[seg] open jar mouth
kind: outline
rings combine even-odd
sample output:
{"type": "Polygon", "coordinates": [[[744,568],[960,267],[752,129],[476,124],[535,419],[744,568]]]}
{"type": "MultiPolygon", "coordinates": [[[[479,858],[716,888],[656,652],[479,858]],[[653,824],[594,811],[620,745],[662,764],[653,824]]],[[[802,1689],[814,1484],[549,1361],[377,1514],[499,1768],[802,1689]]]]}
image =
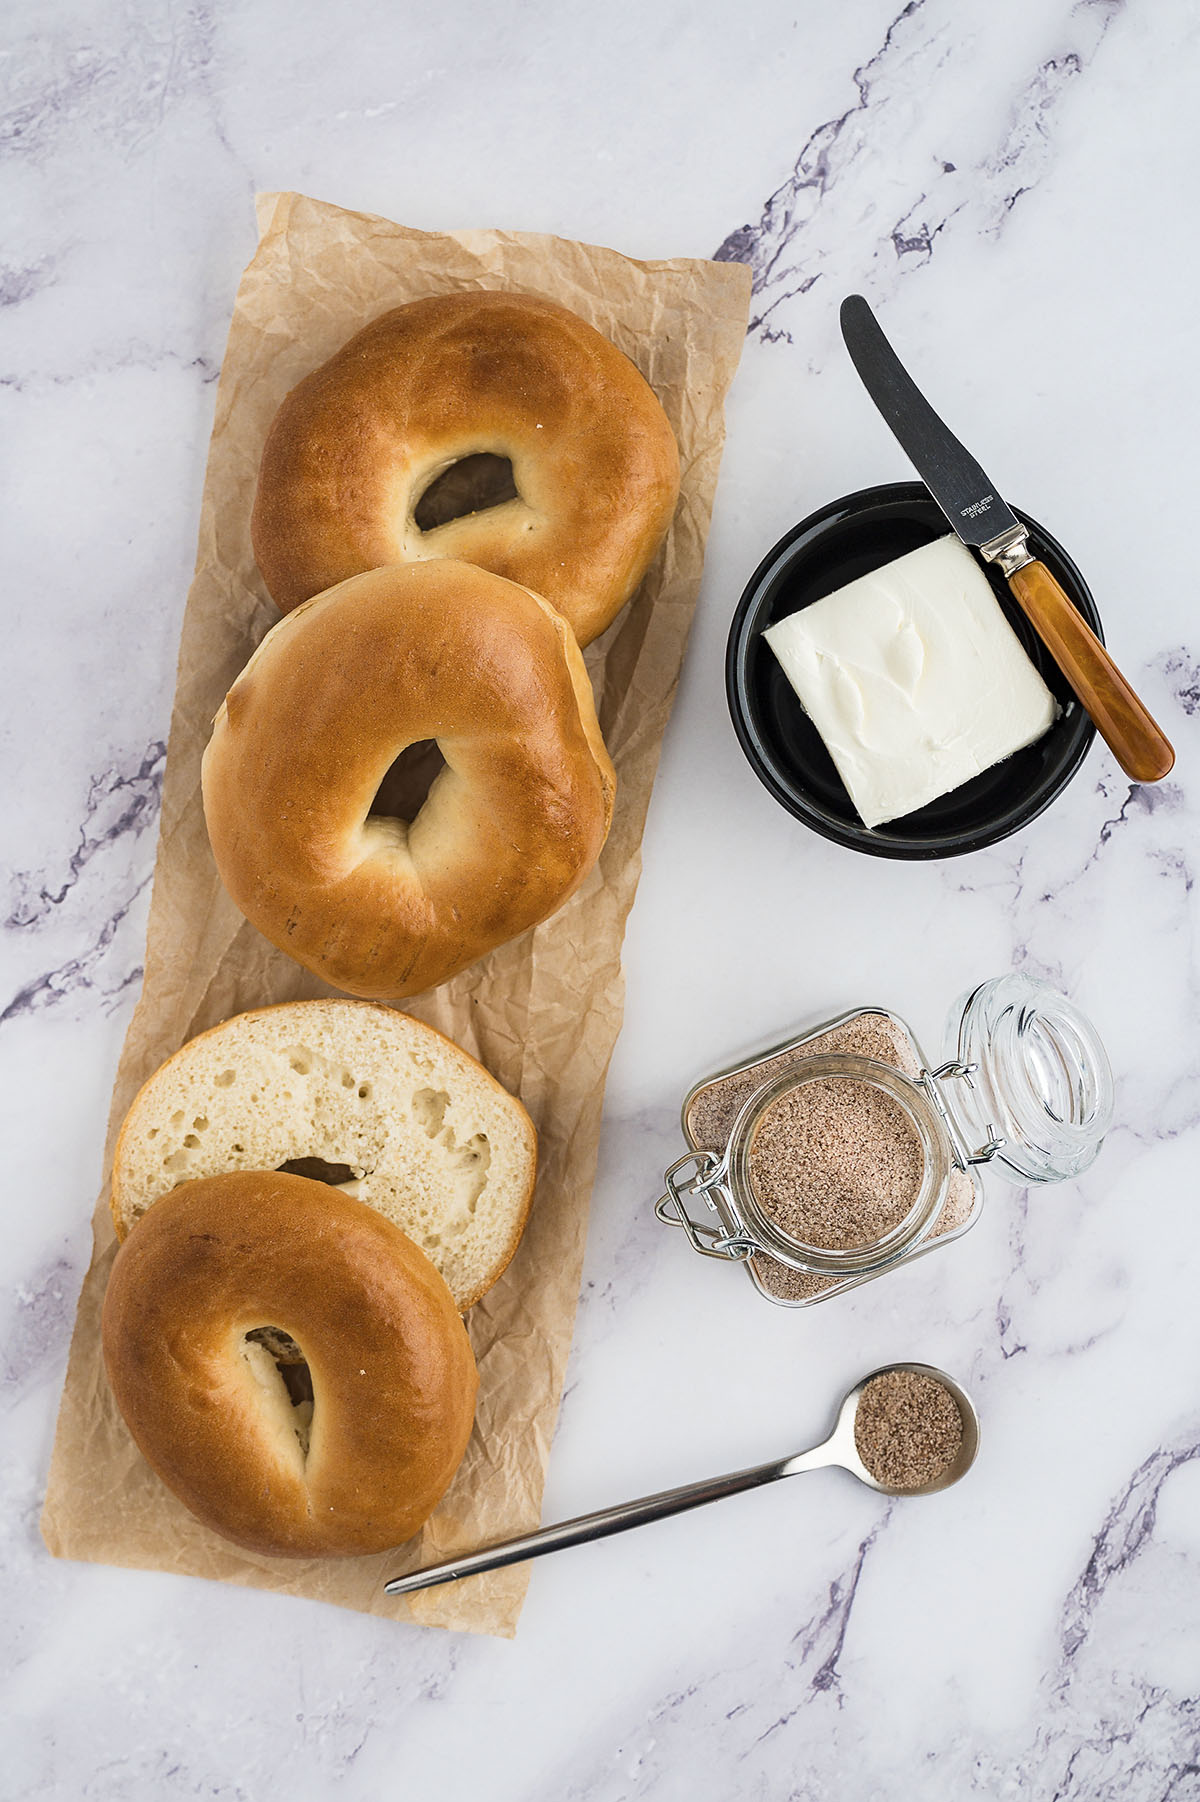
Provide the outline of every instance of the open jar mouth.
{"type": "MultiPolygon", "coordinates": [[[[848,1053],[812,1057],[777,1076],[750,1095],[733,1123],[726,1154],[726,1180],[731,1198],[756,1246],[794,1271],[838,1277],[879,1273],[909,1255],[932,1231],[946,1193],[955,1158],[944,1124],[923,1087],[893,1066],[848,1053]],[[911,1128],[920,1149],[921,1175],[914,1197],[901,1216],[879,1232],[849,1245],[818,1244],[788,1229],[765,1207],[754,1164],[764,1125],[773,1109],[788,1095],[807,1086],[836,1080],[857,1084],[887,1099],[911,1128]]],[[[851,1142],[846,1153],[852,1157],[855,1147],[851,1142]]]]}

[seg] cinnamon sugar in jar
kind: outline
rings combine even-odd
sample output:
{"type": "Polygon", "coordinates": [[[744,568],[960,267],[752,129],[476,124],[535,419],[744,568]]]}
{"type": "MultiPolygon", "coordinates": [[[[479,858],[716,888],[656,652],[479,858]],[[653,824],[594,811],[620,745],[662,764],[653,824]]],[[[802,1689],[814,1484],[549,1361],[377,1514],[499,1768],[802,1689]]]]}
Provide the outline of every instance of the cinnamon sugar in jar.
{"type": "Polygon", "coordinates": [[[697,1252],[745,1265],[758,1290],[779,1306],[808,1306],[961,1237],[979,1215],[983,1189],[975,1166],[992,1162],[1015,1183],[1045,1183],[1078,1175],[1094,1161],[1111,1117],[1112,1086],[1106,1054],[1092,1026],[1066,998],[1028,976],[1014,974],[985,983],[965,997],[950,1016],[954,1057],[929,1069],[908,1026],[885,1008],[859,1009],[696,1084],[684,1100],[681,1126],[690,1151],[672,1166],[656,1212],[664,1222],[683,1229],[697,1252]]]}

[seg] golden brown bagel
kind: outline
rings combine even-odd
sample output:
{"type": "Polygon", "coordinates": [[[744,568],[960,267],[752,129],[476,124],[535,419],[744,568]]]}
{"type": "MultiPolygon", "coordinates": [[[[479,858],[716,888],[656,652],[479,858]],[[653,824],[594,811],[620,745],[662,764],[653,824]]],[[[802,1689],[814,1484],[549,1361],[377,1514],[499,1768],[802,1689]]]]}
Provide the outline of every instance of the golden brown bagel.
{"type": "Polygon", "coordinates": [[[635,591],[668,528],[679,489],[679,462],[675,437],[656,397],[633,363],[607,339],[571,311],[536,296],[488,291],[439,295],[398,307],[372,322],[288,395],[274,418],[263,454],[252,520],[254,552],[270,593],[283,612],[355,573],[388,564],[442,557],[463,559],[535,589],[567,616],[582,646],[600,634],[635,591]],[[482,452],[511,460],[517,498],[422,532],[414,519],[419,500],[437,477],[459,461],[482,452]]]}
{"type": "Polygon", "coordinates": [[[114,1396],[135,1441],[157,1474],[206,1526],[256,1553],[314,1557],[379,1551],[400,1544],[420,1527],[449,1485],[471,1434],[477,1382],[474,1357],[449,1291],[427,1259],[400,1230],[360,1201],[306,1178],[269,1172],[243,1172],[186,1183],[158,1203],[120,1247],[102,1306],[102,1343],[114,1396]],[[312,1410],[295,1407],[268,1344],[284,1345],[293,1340],[311,1376],[312,1410]]]}
{"type": "Polygon", "coordinates": [[[204,811],[219,872],[234,902],[268,939],[334,986],[368,999],[398,999],[435,986],[556,911],[592,868],[609,829],[615,780],[595,716],[591,689],[577,645],[563,619],[535,594],[468,564],[440,561],[380,569],[352,578],[294,611],[269,633],[228,693],[203,760],[204,811]],[[368,814],[390,765],[407,746],[435,740],[446,762],[412,823],[368,814]]]}

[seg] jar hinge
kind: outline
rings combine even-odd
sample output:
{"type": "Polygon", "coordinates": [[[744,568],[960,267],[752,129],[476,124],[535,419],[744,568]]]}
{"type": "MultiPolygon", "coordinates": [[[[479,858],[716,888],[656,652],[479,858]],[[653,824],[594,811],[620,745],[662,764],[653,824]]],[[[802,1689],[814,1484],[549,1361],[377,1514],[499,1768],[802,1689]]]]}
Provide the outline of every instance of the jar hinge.
{"type": "Polygon", "coordinates": [[[961,1079],[971,1090],[975,1088],[973,1077],[979,1065],[958,1060],[950,1060],[931,1070],[923,1068],[915,1081],[923,1088],[936,1109],[945,1127],[956,1157],[963,1169],[973,1164],[990,1162],[1004,1146],[1007,1140],[990,1123],[987,1128],[988,1138],[984,1145],[973,1149],[963,1134],[951,1108],[943,1096],[939,1084],[946,1079],[961,1079]]]}
{"type": "Polygon", "coordinates": [[[723,1184],[725,1161],[704,1152],[692,1152],[676,1160],[665,1173],[667,1192],[655,1204],[656,1217],[663,1223],[683,1228],[693,1248],[702,1255],[728,1261],[745,1261],[757,1247],[741,1232],[742,1224],[730,1204],[728,1193],[723,1184]],[[692,1217],[687,1202],[699,1198],[718,1225],[692,1217]],[[681,1175],[690,1164],[692,1168],[690,1176],[681,1175]]]}

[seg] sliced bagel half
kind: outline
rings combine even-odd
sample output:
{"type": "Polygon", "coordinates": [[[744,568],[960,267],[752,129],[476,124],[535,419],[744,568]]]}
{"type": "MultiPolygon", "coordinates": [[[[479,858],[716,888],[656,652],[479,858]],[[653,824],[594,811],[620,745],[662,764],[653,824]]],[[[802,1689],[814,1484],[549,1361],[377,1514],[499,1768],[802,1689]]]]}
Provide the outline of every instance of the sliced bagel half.
{"type": "Polygon", "coordinates": [[[370,1002],[331,999],[288,1003],[235,1016],[186,1044],[143,1084],[121,1128],[114,1161],[111,1208],[120,1240],[155,1202],[184,1181],[239,1170],[278,1170],[324,1180],[371,1205],[413,1239],[440,1272],[462,1311],[479,1299],[500,1276],[515,1252],[529,1212],[536,1171],[536,1134],[525,1108],[476,1061],[442,1034],[404,1013],[370,1002]]]}

